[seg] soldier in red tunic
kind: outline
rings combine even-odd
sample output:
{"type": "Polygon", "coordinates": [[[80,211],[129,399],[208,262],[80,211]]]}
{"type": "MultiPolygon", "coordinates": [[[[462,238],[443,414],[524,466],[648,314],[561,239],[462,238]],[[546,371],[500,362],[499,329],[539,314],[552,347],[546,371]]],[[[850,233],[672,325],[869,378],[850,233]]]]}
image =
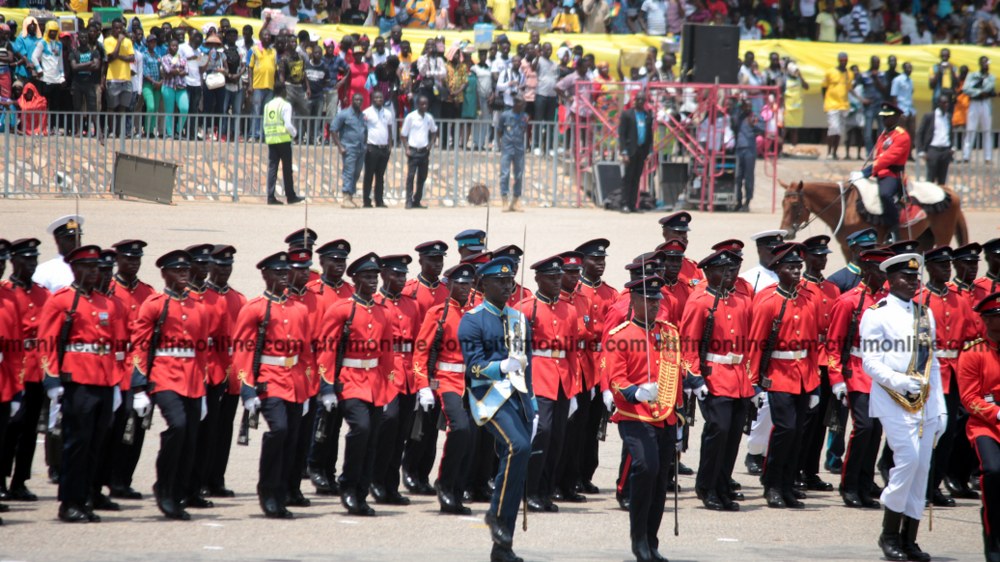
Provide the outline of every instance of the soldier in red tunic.
{"type": "Polygon", "coordinates": [[[987,296],[995,292],[1000,291],[1000,238],[994,238],[982,244],[982,252],[987,268],[985,275],[975,280],[973,289],[973,302],[979,302],[987,296]]]}
{"type": "Polygon", "coordinates": [[[761,389],[753,398],[760,404],[763,392],[767,393],[773,425],[767,449],[767,457],[762,477],[768,506],[775,508],[803,508],[804,493],[793,488],[798,466],[797,447],[800,442],[806,411],[819,406],[819,379],[814,343],[818,332],[811,290],[800,283],[804,249],[800,244],[786,243],[774,248],[773,257],[768,265],[778,276],[778,283],[758,291],[753,302],[753,315],[749,338],[752,346],[748,355],[751,381],[761,389]]]}
{"type": "Polygon", "coordinates": [[[626,284],[632,301],[633,317],[609,331],[603,358],[617,409],[613,417],[632,462],[629,472],[630,492],[629,510],[631,549],[639,562],[650,562],[663,559],[658,550],[659,545],[658,532],[663,514],[676,437],[676,409],[681,402],[682,386],[680,334],[674,325],[656,318],[663,282],[660,277],[648,277],[626,284]]]}
{"type": "MultiPolygon", "coordinates": [[[[685,211],[681,211],[661,218],[659,222],[662,227],[662,235],[665,243],[674,240],[678,240],[684,243],[685,247],[688,245],[688,234],[690,230],[691,214],[685,211]]],[[[699,270],[695,261],[686,257],[682,259],[682,264],[680,272],[680,278],[686,283],[692,282],[691,285],[695,285],[704,279],[704,274],[699,270]]]]}
{"type": "Polygon", "coordinates": [[[463,305],[468,298],[475,275],[475,268],[468,264],[459,264],[446,271],[446,287],[450,290],[447,302],[431,307],[424,316],[414,343],[413,370],[421,408],[428,408],[436,395],[441,404],[446,424],[446,440],[439,465],[437,494],[441,512],[462,515],[469,515],[472,511],[463,504],[463,494],[471,466],[476,436],[470,415],[463,401],[466,389],[464,360],[457,333],[464,312],[463,305]]]}
{"type": "Polygon", "coordinates": [[[308,398],[309,378],[316,375],[309,370],[314,361],[311,343],[313,336],[309,329],[309,312],[303,304],[288,300],[285,294],[289,269],[287,252],[278,252],[258,262],[265,284],[264,294],[248,302],[238,316],[233,335],[234,350],[232,367],[241,384],[241,400],[251,416],[260,410],[268,424],[268,430],[262,437],[257,493],[265,518],[292,518],[286,506],[288,490],[304,405],[308,398]]]}
{"type": "Polygon", "coordinates": [[[225,478],[231,449],[234,420],[239,404],[240,382],[232,369],[233,342],[232,334],[237,318],[247,299],[243,294],[229,286],[228,282],[232,272],[235,248],[228,245],[216,245],[213,250],[207,290],[219,294],[225,303],[225,311],[229,333],[222,345],[216,346],[217,362],[225,368],[225,391],[222,396],[219,408],[219,422],[217,444],[210,456],[207,483],[207,495],[215,497],[234,497],[234,492],[226,487],[225,478]]]}
{"type": "Polygon", "coordinates": [[[326,410],[330,411],[339,404],[343,417],[350,428],[345,439],[344,458],[340,480],[341,502],[351,515],[373,516],[375,512],[366,502],[374,467],[376,436],[382,408],[387,404],[388,388],[399,374],[395,370],[393,347],[393,322],[384,306],[375,300],[381,261],[375,253],[369,253],[355,260],[348,268],[347,273],[355,283],[356,289],[350,299],[339,301],[326,310],[319,334],[320,341],[318,367],[321,378],[320,400],[326,410]]]}
{"type": "Polygon", "coordinates": [[[864,314],[884,296],[885,273],[878,268],[881,263],[894,255],[891,251],[870,249],[860,253],[858,260],[860,283],[844,293],[833,303],[827,338],[827,366],[833,399],[848,403],[852,418],[852,430],[843,463],[839,491],[846,506],[853,508],[880,508],[879,502],[874,499],[875,485],[875,463],[881,439],[882,428],[879,419],[869,416],[869,404],[872,381],[870,375],[863,370],[860,346],[860,324],[864,314]]]}
{"type": "Polygon", "coordinates": [[[702,433],[701,454],[696,482],[696,493],[708,510],[738,511],[740,507],[733,499],[743,497],[731,484],[749,398],[755,394],[747,370],[745,343],[749,334],[751,318],[751,297],[733,289],[742,259],[730,250],[720,250],[710,255],[697,264],[707,277],[705,288],[694,293],[687,302],[680,325],[682,348],[682,364],[689,380],[685,384],[698,400],[706,423],[702,433]]]}
{"type": "Polygon", "coordinates": [[[862,170],[862,175],[866,178],[874,176],[878,182],[879,194],[882,204],[883,212],[881,220],[887,231],[887,240],[894,242],[899,240],[899,214],[896,204],[896,197],[902,194],[905,167],[912,145],[909,133],[899,123],[903,112],[897,105],[883,101],[879,116],[883,118],[884,130],[876,141],[873,163],[862,170]]]}
{"type": "Polygon", "coordinates": [[[55,408],[62,402],[63,437],[62,464],[59,487],[59,518],[65,522],[101,521],[88,505],[93,488],[97,456],[110,429],[114,388],[121,379],[120,368],[115,360],[115,344],[123,339],[125,319],[118,317],[119,310],[116,304],[97,290],[100,247],[89,245],[77,248],[64,257],[74,273],[74,284],[55,292],[44,305],[39,322],[39,339],[40,363],[44,373],[43,386],[55,408]]]}
{"type": "MultiPolygon", "coordinates": [[[[316,336],[321,318],[317,294],[306,289],[311,275],[312,251],[304,246],[288,250],[288,259],[289,267],[287,297],[289,301],[301,303],[308,312],[308,334],[311,338],[309,344],[315,352],[317,342],[316,336]]],[[[304,468],[313,436],[312,431],[318,407],[317,398],[319,390],[319,381],[317,376],[311,376],[308,381],[307,398],[303,405],[304,413],[300,423],[295,457],[289,473],[287,506],[308,507],[312,504],[301,492],[301,475],[304,468]]],[[[316,364],[307,366],[312,374],[317,372],[316,364]]]]}
{"type": "Polygon", "coordinates": [[[144,302],[136,316],[131,339],[132,388],[136,392],[132,405],[139,417],[147,415],[151,397],[167,424],[167,429],[160,434],[160,448],[156,463],[156,480],[154,492],[158,506],[165,516],[172,519],[189,520],[190,516],[184,509],[184,501],[188,498],[195,457],[195,450],[205,388],[205,359],[199,356],[209,352],[206,345],[210,321],[204,307],[187,289],[193,257],[187,251],[177,250],[165,254],[157,260],[165,285],[164,291],[150,297],[144,302]]]}
{"type": "Polygon", "coordinates": [[[38,326],[40,313],[50,293],[31,279],[37,265],[39,239],[27,238],[13,241],[10,246],[10,257],[13,269],[8,281],[0,285],[9,291],[12,298],[21,312],[19,318],[24,345],[23,394],[18,402],[20,410],[11,420],[2,449],[3,460],[0,466],[0,494],[13,501],[36,501],[37,497],[26,486],[26,481],[30,478],[32,462],[37,441],[36,426],[46,395],[41,384],[42,378],[37,341],[38,326]],[[5,485],[6,477],[14,468],[9,488],[5,485]]]}
{"type": "Polygon", "coordinates": [[[1000,562],[1000,407],[995,403],[1000,391],[1000,293],[993,293],[979,302],[975,307],[987,329],[983,337],[971,345],[960,355],[957,376],[962,403],[970,415],[966,430],[967,437],[973,444],[978,456],[981,473],[982,513],[986,560],[990,562],[1000,562]]]}
{"type": "MultiPolygon", "coordinates": [[[[315,437],[318,424],[326,424],[325,439],[321,441],[313,440],[308,459],[308,473],[318,495],[335,495],[340,493],[336,478],[336,470],[340,432],[342,424],[342,417],[339,409],[334,408],[326,413],[317,411],[315,424],[310,433],[315,437]]],[[[351,250],[351,244],[342,238],[327,243],[316,249],[322,271],[320,279],[310,282],[306,287],[318,295],[320,326],[327,310],[338,302],[349,299],[354,291],[353,285],[343,279],[347,266],[347,258],[351,250]]]]}
{"type": "MultiPolygon", "coordinates": [[[[23,401],[24,352],[23,339],[22,312],[12,291],[5,285],[0,285],[0,355],[0,407],[0,450],[4,450],[4,442],[7,432],[9,420],[17,414],[23,401]]],[[[0,239],[0,267],[0,276],[5,265],[10,245],[8,241],[0,239]]],[[[0,512],[9,511],[9,505],[0,503],[0,512]]],[[[0,518],[0,526],[4,522],[0,518]]]]}
{"type": "Polygon", "coordinates": [[[562,452],[570,403],[578,392],[581,384],[579,374],[576,370],[577,360],[578,320],[576,308],[559,299],[562,276],[563,259],[557,255],[532,264],[538,289],[534,295],[523,300],[517,307],[527,320],[532,339],[531,343],[532,353],[530,357],[535,396],[538,402],[538,430],[532,445],[532,452],[528,465],[526,488],[529,511],[557,512],[558,508],[553,502],[555,470],[562,452]]]}
{"type": "Polygon", "coordinates": [[[448,246],[444,241],[434,240],[417,245],[414,249],[418,254],[418,260],[421,270],[415,278],[407,281],[402,292],[416,300],[420,313],[424,313],[432,307],[445,301],[448,295],[448,289],[441,281],[440,277],[444,267],[444,259],[447,254],[448,246]]]}
{"type": "Polygon", "coordinates": [[[513,294],[506,305],[515,308],[522,301],[532,296],[532,291],[526,287],[521,286],[517,280],[517,273],[522,264],[521,261],[524,251],[516,245],[505,245],[491,252],[492,257],[509,257],[514,263],[515,282],[513,294]]]}

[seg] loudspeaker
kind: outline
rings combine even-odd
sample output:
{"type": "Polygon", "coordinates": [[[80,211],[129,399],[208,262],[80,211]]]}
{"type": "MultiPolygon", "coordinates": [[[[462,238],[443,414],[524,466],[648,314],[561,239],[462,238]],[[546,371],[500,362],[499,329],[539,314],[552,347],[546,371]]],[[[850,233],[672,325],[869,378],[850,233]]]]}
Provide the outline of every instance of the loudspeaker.
{"type": "Polygon", "coordinates": [[[686,82],[714,84],[718,78],[719,84],[736,84],[738,80],[739,58],[739,30],[737,26],[724,26],[685,24],[683,29],[682,60],[682,80],[686,82]]]}
{"type": "Polygon", "coordinates": [[[683,163],[660,162],[659,185],[660,189],[659,202],[665,206],[673,208],[677,203],[678,199],[683,192],[688,182],[688,163],[683,163]]]}

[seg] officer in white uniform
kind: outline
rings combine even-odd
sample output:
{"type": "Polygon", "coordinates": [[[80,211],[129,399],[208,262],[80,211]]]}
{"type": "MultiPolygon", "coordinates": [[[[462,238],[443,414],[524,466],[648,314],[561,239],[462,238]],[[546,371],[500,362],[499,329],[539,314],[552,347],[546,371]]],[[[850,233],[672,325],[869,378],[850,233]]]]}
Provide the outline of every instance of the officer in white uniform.
{"type": "Polygon", "coordinates": [[[31,281],[45,287],[51,294],[74,283],[74,277],[69,264],[62,258],[81,245],[83,217],[78,215],[67,215],[53,221],[47,228],[47,232],[54,237],[57,250],[59,255],[38,265],[31,281]]]}
{"type": "Polygon", "coordinates": [[[932,351],[935,338],[935,324],[931,310],[912,301],[920,286],[920,270],[924,262],[919,254],[901,254],[882,263],[879,268],[887,273],[890,294],[863,315],[860,327],[863,368],[873,379],[869,407],[870,415],[881,421],[888,443],[894,454],[895,464],[880,498],[885,508],[882,533],[878,541],[887,560],[930,560],[930,556],[920,550],[915,541],[919,524],[925,505],[927,484],[933,448],[947,424],[947,414],[941,384],[939,363],[932,351]]]}
{"type": "MultiPolygon", "coordinates": [[[[773,258],[773,248],[783,243],[783,238],[788,232],[784,230],[767,230],[755,234],[750,237],[756,244],[759,258],[759,264],[753,268],[740,274],[740,277],[747,281],[755,294],[768,287],[777,284],[778,280],[777,274],[766,266],[773,258]]],[[[747,444],[747,453],[745,464],[750,474],[761,474],[772,428],[772,422],[766,393],[763,393],[763,399],[758,409],[756,419],[752,422],[747,444]]]]}

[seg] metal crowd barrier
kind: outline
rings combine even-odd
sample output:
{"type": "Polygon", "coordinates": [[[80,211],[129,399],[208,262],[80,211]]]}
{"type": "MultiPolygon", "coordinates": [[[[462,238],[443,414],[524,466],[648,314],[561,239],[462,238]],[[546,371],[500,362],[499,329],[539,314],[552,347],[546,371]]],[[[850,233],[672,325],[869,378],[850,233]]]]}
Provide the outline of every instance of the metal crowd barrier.
{"type": "MultiPolygon", "coordinates": [[[[17,125],[8,111],[0,121],[4,198],[25,198],[62,195],[111,196],[115,152],[178,164],[175,198],[239,201],[244,198],[263,198],[266,194],[267,144],[249,139],[254,125],[253,116],[189,115],[182,130],[179,114],[121,114],[49,113],[42,115],[17,114],[17,125]],[[173,119],[176,138],[164,136],[167,119],[173,119]],[[143,125],[152,122],[151,132],[143,125]]],[[[467,193],[475,185],[487,186],[492,200],[500,200],[500,150],[496,140],[475,151],[474,142],[493,134],[491,121],[438,120],[439,140],[432,153],[423,201],[429,205],[465,206],[467,193]]],[[[574,163],[561,147],[557,124],[534,124],[528,134],[522,198],[525,204],[550,207],[580,206],[581,202],[573,178],[574,163]],[[531,135],[537,135],[544,129],[551,142],[546,149],[533,150],[531,135]]],[[[292,151],[296,193],[316,199],[339,200],[341,196],[341,156],[327,135],[328,119],[321,117],[295,117],[295,123],[300,132],[292,151]]],[[[406,155],[398,143],[398,131],[401,121],[397,121],[396,143],[385,176],[385,202],[390,205],[403,203],[407,170],[406,155]]],[[[361,203],[363,174],[356,184],[355,202],[361,203]]],[[[282,193],[280,172],[277,191],[282,193]]]]}
{"type": "MultiPolygon", "coordinates": [[[[953,160],[948,168],[947,183],[961,197],[963,209],[984,210],[1000,210],[1000,156],[997,144],[1000,131],[989,132],[993,140],[989,159],[984,149],[984,134],[979,134],[974,138],[968,162],[963,161],[963,145],[966,135],[965,131],[954,131],[953,136],[953,160]]],[[[914,167],[914,178],[922,180],[926,179],[926,162],[921,158],[915,158],[914,167]]]]}

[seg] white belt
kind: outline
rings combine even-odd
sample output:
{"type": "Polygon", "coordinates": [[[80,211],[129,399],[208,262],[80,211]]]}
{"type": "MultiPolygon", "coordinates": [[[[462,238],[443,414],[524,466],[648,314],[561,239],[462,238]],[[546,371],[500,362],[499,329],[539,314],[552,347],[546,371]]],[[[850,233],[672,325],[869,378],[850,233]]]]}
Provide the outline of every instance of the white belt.
{"type": "Polygon", "coordinates": [[[595,349],[595,351],[600,352],[602,348],[602,346],[601,342],[596,342],[595,349]]]}
{"type": "Polygon", "coordinates": [[[718,364],[738,365],[742,360],[744,356],[741,354],[729,353],[724,355],[720,355],[712,353],[706,353],[705,360],[718,364]]]}
{"type": "Polygon", "coordinates": [[[64,352],[83,353],[101,355],[107,355],[111,353],[111,344],[85,343],[75,343],[73,344],[67,344],[64,348],[64,352]]]}
{"type": "Polygon", "coordinates": [[[566,354],[565,350],[532,350],[532,357],[559,358],[565,358],[566,354]]]}
{"type": "Polygon", "coordinates": [[[0,352],[0,363],[4,362],[3,361],[3,354],[4,353],[0,352]]]}
{"type": "Polygon", "coordinates": [[[298,355],[290,356],[279,356],[261,355],[261,364],[266,365],[289,368],[290,368],[298,364],[298,355]]]}
{"type": "Polygon", "coordinates": [[[125,359],[125,352],[121,351],[123,352],[116,352],[115,355],[115,360],[118,361],[124,361],[125,359]]]}
{"type": "Polygon", "coordinates": [[[413,342],[403,342],[394,344],[393,348],[394,352],[401,353],[411,353],[413,350],[413,342]]]}
{"type": "Polygon", "coordinates": [[[343,367],[370,369],[378,366],[379,362],[378,358],[372,359],[356,359],[344,358],[342,364],[343,367]]]}
{"type": "Polygon", "coordinates": [[[954,359],[958,358],[959,352],[958,350],[937,350],[934,355],[941,359],[954,359]]]}
{"type": "Polygon", "coordinates": [[[188,348],[166,348],[162,349],[157,349],[154,356],[161,357],[190,358],[194,358],[196,354],[194,349],[188,348]]]}
{"type": "Polygon", "coordinates": [[[771,353],[771,358],[775,359],[788,360],[798,360],[807,357],[808,350],[798,350],[796,351],[775,351],[771,353]]]}
{"type": "Polygon", "coordinates": [[[436,363],[436,370],[440,371],[458,373],[465,373],[465,365],[461,363],[449,363],[440,361],[436,363]]]}
{"type": "Polygon", "coordinates": [[[860,359],[863,358],[862,355],[861,348],[856,346],[852,346],[850,350],[850,355],[851,355],[860,359]]]}

